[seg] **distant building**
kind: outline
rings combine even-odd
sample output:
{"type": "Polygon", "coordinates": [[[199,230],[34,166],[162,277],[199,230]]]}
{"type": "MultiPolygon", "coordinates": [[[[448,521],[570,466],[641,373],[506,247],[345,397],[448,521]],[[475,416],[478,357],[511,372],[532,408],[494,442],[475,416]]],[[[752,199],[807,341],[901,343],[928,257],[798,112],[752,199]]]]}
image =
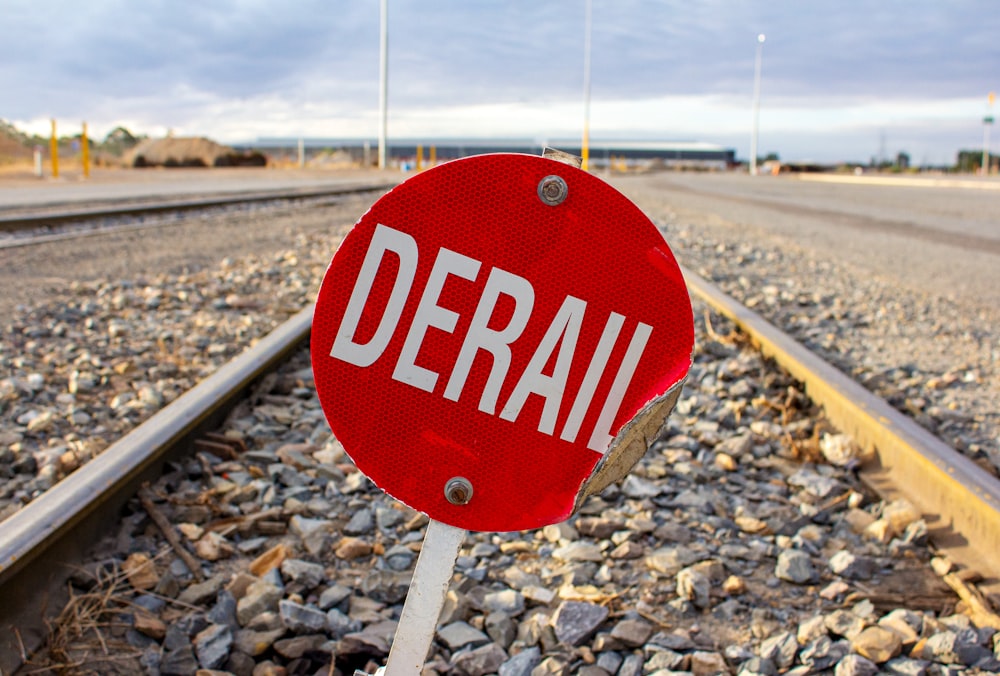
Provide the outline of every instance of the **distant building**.
{"type": "MultiPolygon", "coordinates": [[[[624,141],[595,141],[589,145],[589,164],[595,168],[603,168],[613,164],[619,167],[660,166],[672,168],[687,168],[721,170],[736,165],[735,150],[704,142],[624,141]]],[[[422,147],[423,161],[427,160],[432,146],[438,162],[467,156],[501,152],[512,152],[540,155],[547,146],[579,156],[582,152],[580,140],[553,139],[543,140],[432,139],[428,140],[404,139],[390,139],[388,146],[389,162],[398,165],[412,162],[416,159],[418,145],[422,147]]],[[[306,155],[335,150],[348,152],[358,163],[373,162],[377,154],[377,142],[363,139],[303,139],[306,155]]],[[[262,138],[252,144],[237,144],[238,148],[290,154],[298,153],[298,139],[262,138]]]]}

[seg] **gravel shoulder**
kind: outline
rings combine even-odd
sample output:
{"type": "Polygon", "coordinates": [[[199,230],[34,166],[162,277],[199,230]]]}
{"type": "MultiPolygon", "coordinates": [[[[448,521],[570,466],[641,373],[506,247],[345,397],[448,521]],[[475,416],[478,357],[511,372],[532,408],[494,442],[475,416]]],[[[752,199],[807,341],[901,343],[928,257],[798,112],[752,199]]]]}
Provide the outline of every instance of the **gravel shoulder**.
{"type": "MultiPolygon", "coordinates": [[[[845,229],[839,219],[859,218],[856,205],[844,206],[837,217],[801,213],[790,200],[787,187],[765,181],[751,203],[711,195],[696,178],[686,177],[682,186],[669,174],[615,178],[613,182],[659,225],[680,261],[802,342],[994,474],[1000,466],[1000,346],[996,328],[1000,323],[998,256],[990,253],[943,252],[940,244],[879,231],[875,226],[845,229]],[[784,193],[768,197],[768,193],[782,186],[784,193]]],[[[960,213],[945,192],[936,202],[923,194],[914,209],[929,210],[936,203],[944,213],[975,215],[972,231],[982,233],[979,201],[960,213]]],[[[877,203],[901,208],[899,188],[877,203]]],[[[710,189],[719,190],[712,177],[703,177],[710,189]]],[[[806,198],[811,200],[817,185],[808,185],[806,198]]],[[[822,207],[829,211],[836,206],[828,198],[822,207]]],[[[993,193],[975,198],[997,201],[993,193]]]]}

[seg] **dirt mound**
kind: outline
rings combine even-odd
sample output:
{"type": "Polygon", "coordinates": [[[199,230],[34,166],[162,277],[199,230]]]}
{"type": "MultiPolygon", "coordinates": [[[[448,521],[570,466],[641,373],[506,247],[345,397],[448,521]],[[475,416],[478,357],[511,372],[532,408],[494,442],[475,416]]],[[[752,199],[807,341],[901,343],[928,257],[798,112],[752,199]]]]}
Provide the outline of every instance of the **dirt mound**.
{"type": "Polygon", "coordinates": [[[168,137],[157,139],[147,139],[142,141],[123,155],[123,162],[128,166],[140,167],[147,166],[215,166],[219,159],[233,154],[234,150],[203,137],[168,137]]]}
{"type": "Polygon", "coordinates": [[[17,132],[15,128],[4,121],[0,119],[0,164],[19,162],[25,160],[30,160],[33,156],[33,150],[30,146],[26,144],[24,135],[17,132]]]}

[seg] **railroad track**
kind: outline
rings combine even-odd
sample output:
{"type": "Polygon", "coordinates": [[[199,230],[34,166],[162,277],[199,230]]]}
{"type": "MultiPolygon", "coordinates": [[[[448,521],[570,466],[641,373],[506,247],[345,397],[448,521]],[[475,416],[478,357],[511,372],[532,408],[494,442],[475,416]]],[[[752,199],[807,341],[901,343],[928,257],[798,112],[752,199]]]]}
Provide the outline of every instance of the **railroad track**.
{"type": "MultiPolygon", "coordinates": [[[[969,616],[985,627],[997,621],[986,602],[968,582],[974,572],[991,584],[1000,579],[1000,483],[695,274],[685,273],[698,304],[729,318],[738,326],[724,336],[718,333],[723,320],[716,317],[700,341],[717,346],[700,353],[695,366],[718,350],[723,360],[738,359],[739,353],[726,345],[742,345],[742,335],[802,384],[813,401],[825,409],[825,417],[856,440],[854,441],[874,456],[860,471],[860,478],[886,498],[886,505],[901,495],[923,513],[937,554],[950,558],[964,574],[949,573],[944,578],[955,591],[930,590],[922,597],[915,582],[926,562],[919,554],[894,562],[878,577],[886,588],[868,578],[812,570],[813,578],[790,582],[780,575],[777,585],[770,576],[762,583],[759,569],[740,557],[764,556],[768,562],[776,558],[781,567],[782,550],[806,551],[815,559],[823,547],[803,541],[807,529],[842,517],[840,510],[856,509],[862,495],[850,469],[806,474],[822,484],[824,477],[840,488],[814,500],[810,510],[790,510],[800,515],[793,529],[779,525],[780,518],[741,521],[732,514],[718,514],[718,509],[698,501],[697,493],[713,483],[731,484],[734,493],[750,489],[739,479],[741,463],[751,473],[794,469],[803,466],[802,458],[758,458],[745,448],[743,460],[735,449],[739,444],[723,444],[717,440],[716,449],[725,447],[729,453],[719,451],[709,469],[699,469],[711,456],[671,446],[669,442],[653,444],[655,460],[639,468],[639,478],[613,493],[602,506],[612,511],[611,517],[585,504],[584,513],[575,523],[576,532],[553,526],[540,533],[492,539],[488,536],[471,537],[465,568],[466,582],[458,586],[465,593],[472,594],[468,603],[455,595],[452,603],[475,615],[488,603],[475,582],[507,580],[514,591],[507,592],[538,607],[554,607],[563,599],[595,607],[611,607],[616,638],[602,639],[607,655],[587,639],[585,651],[580,642],[570,642],[572,655],[537,638],[537,645],[547,648],[541,658],[581,665],[607,658],[606,665],[617,658],[628,661],[630,652],[652,640],[655,649],[646,648],[647,655],[666,652],[684,656],[689,665],[691,660],[711,660],[703,635],[698,634],[698,626],[713,626],[710,610],[729,603],[707,595],[719,593],[698,586],[707,575],[717,588],[722,583],[711,566],[696,570],[696,561],[683,560],[676,566],[663,560],[680,554],[665,545],[691,538],[689,547],[696,551],[706,546],[713,553],[704,557],[705,562],[722,558],[719,545],[702,545],[704,533],[699,534],[689,520],[684,526],[651,523],[650,513],[631,516],[628,528],[636,532],[635,539],[611,535],[625,529],[621,514],[626,513],[628,501],[651,501],[677,513],[693,507],[705,530],[726,533],[741,524],[736,532],[720,537],[732,539],[733,547],[744,547],[744,535],[759,539],[755,532],[766,536],[770,549],[765,553],[751,554],[749,551],[726,560],[726,567],[738,572],[725,578],[734,598],[750,594],[763,608],[768,591],[789,586],[798,601],[771,602],[807,606],[814,601],[821,603],[815,595],[821,582],[825,597],[835,608],[851,608],[857,601],[867,598],[883,608],[888,602],[929,611],[944,603],[950,593],[961,595],[969,616]],[[566,569],[565,577],[557,577],[550,592],[492,571],[488,561],[499,558],[501,568],[528,566],[539,558],[566,569]],[[646,563],[645,576],[652,574],[654,584],[643,583],[643,574],[625,567],[634,557],[631,552],[618,555],[615,552],[629,544],[645,549],[638,561],[646,563]],[[628,631],[641,624],[653,629],[686,628],[685,632],[635,641],[628,631]],[[593,583],[614,586],[615,574],[619,584],[636,586],[650,597],[630,598],[626,586],[609,595],[593,583]],[[685,603],[676,604],[677,616],[664,617],[657,606],[658,593],[685,603]],[[667,488],[651,488],[654,480],[691,487],[679,495],[667,488]],[[845,589],[825,595],[833,583],[846,581],[845,589]],[[887,569],[909,574],[899,583],[887,569]],[[611,567],[606,574],[596,569],[598,560],[611,567]],[[691,590],[684,587],[679,577],[686,571],[691,590]],[[603,533],[598,528],[607,522],[618,525],[603,533]],[[804,598],[801,591],[805,588],[813,590],[804,598]]],[[[362,596],[368,610],[356,610],[339,601],[322,609],[332,614],[337,608],[344,608],[336,617],[354,619],[373,613],[383,621],[350,627],[353,631],[331,630],[332,621],[328,618],[323,630],[312,627],[309,623],[314,616],[308,613],[291,622],[300,622],[288,632],[288,640],[333,631],[344,653],[337,660],[338,669],[345,665],[361,668],[375,660],[376,663],[386,640],[386,624],[393,615],[387,611],[381,616],[377,613],[399,601],[399,588],[405,590],[405,563],[414,553],[405,545],[422,526],[418,516],[379,501],[378,492],[369,490],[337,453],[335,443],[322,447],[338,461],[326,471],[301,456],[310,444],[302,441],[295,449],[283,448],[282,464],[268,463],[269,456],[258,451],[257,464],[242,460],[236,443],[226,450],[228,437],[211,436],[250,392],[267,406],[304,396],[302,392],[271,394],[275,377],[267,375],[291,355],[301,354],[311,321],[311,308],[301,313],[4,522],[0,529],[0,670],[10,674],[51,636],[42,620],[79,600],[81,592],[66,584],[88,548],[110,530],[122,529],[119,538],[128,536],[116,517],[126,504],[133,511],[131,518],[146,521],[143,509],[157,522],[167,521],[163,533],[172,531],[169,518],[155,518],[156,512],[174,508],[169,490],[177,490],[179,499],[186,485],[202,478],[205,495],[226,493],[233,485],[246,486],[233,477],[248,473],[253,481],[265,481],[297,495],[291,508],[287,499],[273,510],[241,511],[237,506],[245,503],[229,503],[230,512],[212,514],[196,528],[207,533],[245,533],[241,543],[265,537],[261,534],[294,532],[300,538],[300,552],[292,553],[290,546],[269,539],[264,552],[247,547],[250,569],[273,581],[275,575],[291,587],[293,596],[272,605],[271,624],[278,610],[283,618],[320,603],[316,583],[303,582],[297,567],[282,568],[281,560],[297,560],[303,557],[327,561],[327,572],[312,573],[328,577],[326,592],[347,587],[347,597],[362,596]],[[327,509],[341,516],[329,523],[350,535],[317,540],[310,530],[319,519],[323,504],[308,507],[302,490],[296,493],[294,475],[286,478],[288,462],[310,476],[320,476],[312,498],[326,501],[327,509]],[[352,515],[361,509],[378,521],[375,531],[357,526],[352,515]],[[146,482],[153,482],[138,507],[135,491],[146,482]],[[166,470],[182,477],[167,484],[156,484],[166,470]],[[358,562],[371,559],[380,561],[379,568],[363,568],[358,562]],[[344,551],[351,546],[367,552],[355,556],[344,551]],[[357,588],[353,592],[343,581],[353,580],[357,588]],[[394,515],[403,515],[408,523],[402,526],[394,515]],[[350,488],[325,489],[332,483],[350,488]],[[327,559],[331,550],[337,550],[333,559],[327,559]],[[388,534],[401,535],[396,542],[388,534]],[[330,570],[339,570],[335,579],[330,570]],[[177,470],[195,464],[193,469],[177,470]]],[[[132,634],[106,627],[109,636],[119,639],[117,650],[133,650],[130,659],[139,660],[145,647],[165,641],[164,632],[171,631],[149,619],[153,611],[142,610],[142,603],[156,605],[150,598],[171,601],[162,581],[169,575],[161,571],[155,585],[137,582],[143,569],[153,570],[153,563],[122,573],[121,568],[102,568],[115,574],[104,580],[105,603],[114,604],[119,594],[131,594],[132,601],[122,603],[110,616],[128,611],[132,634]],[[137,594],[147,599],[140,603],[133,598],[137,594]]],[[[174,618],[198,606],[211,607],[214,614],[222,602],[212,604],[223,588],[234,589],[242,585],[242,600],[253,592],[246,590],[246,578],[233,587],[239,568],[235,572],[216,566],[215,560],[199,548],[207,536],[198,537],[186,529],[184,538],[175,531],[168,544],[161,544],[161,557],[173,554],[200,570],[188,570],[201,585],[225,577],[206,594],[181,597],[175,608],[174,618]],[[193,559],[192,548],[201,559],[193,559]]],[[[324,653],[316,640],[297,654],[289,643],[278,644],[272,636],[268,654],[287,663],[324,653]]],[[[674,433],[687,434],[686,424],[697,424],[698,389],[685,404],[684,398],[675,413],[674,433]]],[[[723,624],[739,626],[741,621],[754,636],[775,639],[777,628],[766,629],[767,617],[723,617],[723,624]]],[[[213,659],[207,655],[214,644],[202,634],[210,624],[203,618],[196,636],[192,628],[190,653],[203,665],[213,659]]],[[[790,424],[783,431],[771,432],[765,424],[755,433],[757,446],[784,445],[790,429],[803,427],[790,424]]],[[[782,421],[790,408],[799,408],[809,417],[817,413],[800,400],[794,385],[785,385],[787,378],[776,380],[779,386],[788,390],[782,421]]],[[[773,643],[758,644],[757,654],[778,664],[787,658],[773,643]]],[[[438,636],[454,659],[463,646],[476,647],[477,643],[462,644],[460,639],[438,636]]],[[[248,628],[231,635],[225,651],[239,652],[232,645],[246,646],[248,628]]],[[[774,502],[787,507],[797,503],[805,493],[779,493],[774,502]]],[[[487,630],[493,620],[484,612],[478,621],[471,620],[470,631],[487,630]]],[[[731,667],[752,657],[748,654],[722,652],[731,667]]],[[[267,635],[270,626],[265,619],[252,631],[253,637],[267,635]]],[[[184,565],[170,565],[168,574],[183,577],[184,565]]],[[[110,663],[108,656],[89,655],[98,665],[110,663]]],[[[845,636],[844,630],[826,628],[831,637],[845,636]]],[[[180,650],[160,649],[163,661],[180,650]]],[[[517,635],[531,636],[532,629],[516,629],[517,635]]],[[[524,608],[494,612],[520,615],[524,608]]],[[[153,538],[152,532],[141,531],[141,538],[153,538]]],[[[869,543],[860,549],[866,552],[877,546],[869,543]]],[[[65,612],[56,624],[65,628],[65,612]]],[[[215,619],[208,629],[224,626],[215,619]]],[[[521,624],[527,627],[531,622],[521,615],[521,624]]],[[[522,573],[531,582],[534,573],[522,573]]],[[[721,636],[715,636],[716,643],[725,643],[721,636]]],[[[805,622],[798,624],[801,637],[805,622]]],[[[187,505],[187,517],[195,510],[187,505]]],[[[984,585],[986,592],[997,588],[984,585]]],[[[451,616],[460,617],[454,607],[451,616]]],[[[905,642],[910,649],[915,641],[905,642]]]]}
{"type": "Polygon", "coordinates": [[[24,247],[53,241],[160,226],[173,222],[167,217],[227,208],[311,202],[321,204],[326,200],[346,195],[388,190],[395,182],[379,183],[362,183],[323,188],[292,190],[284,189],[247,192],[225,193],[213,196],[185,197],[152,200],[138,199],[127,202],[92,202],[84,208],[72,203],[49,205],[38,207],[9,209],[7,215],[0,215],[0,233],[8,233],[8,238],[0,240],[0,248],[24,247]]]}

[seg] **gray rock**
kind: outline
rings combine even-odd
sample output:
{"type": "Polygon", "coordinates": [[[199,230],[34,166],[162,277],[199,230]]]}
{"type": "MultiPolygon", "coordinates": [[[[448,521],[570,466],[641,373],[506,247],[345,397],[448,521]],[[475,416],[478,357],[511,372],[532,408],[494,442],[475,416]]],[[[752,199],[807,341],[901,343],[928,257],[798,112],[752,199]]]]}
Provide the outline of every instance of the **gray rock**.
{"type": "Polygon", "coordinates": [[[370,625],[360,632],[356,632],[345,635],[338,643],[337,654],[354,654],[361,653],[371,655],[388,655],[390,645],[389,638],[383,633],[370,625]]]}
{"type": "Polygon", "coordinates": [[[844,640],[833,641],[825,634],[814,639],[802,647],[799,653],[799,659],[801,663],[810,667],[815,671],[821,671],[831,668],[850,652],[850,645],[844,640]]]}
{"type": "Polygon", "coordinates": [[[698,561],[701,557],[687,547],[675,547],[671,546],[658,549],[647,555],[645,561],[648,567],[658,572],[673,576],[685,567],[698,561]]]}
{"type": "Polygon", "coordinates": [[[943,631],[935,634],[927,639],[923,649],[922,657],[936,662],[940,664],[961,664],[961,659],[958,652],[960,644],[956,633],[952,631],[943,631]]]}
{"type": "Polygon", "coordinates": [[[507,659],[507,654],[500,646],[495,643],[488,644],[468,651],[462,651],[453,656],[452,661],[453,667],[458,674],[463,674],[467,676],[483,676],[497,672],[500,667],[507,659]]]}
{"type": "Polygon", "coordinates": [[[730,437],[723,440],[713,448],[717,452],[725,453],[735,458],[738,458],[751,451],[753,444],[753,436],[750,434],[743,434],[730,437]]]}
{"type": "Polygon", "coordinates": [[[628,474],[622,483],[621,491],[628,497],[634,499],[649,498],[657,496],[662,493],[662,487],[656,483],[642,478],[634,474],[628,474]]]}
{"type": "Polygon", "coordinates": [[[717,652],[700,650],[694,652],[689,655],[690,664],[688,670],[696,674],[729,674],[729,669],[722,654],[717,652]]]}
{"type": "Polygon", "coordinates": [[[198,670],[199,665],[191,646],[187,645],[167,652],[163,657],[160,663],[159,673],[163,676],[189,676],[198,670]]]}
{"type": "Polygon", "coordinates": [[[534,646],[525,649],[508,659],[498,667],[498,672],[499,676],[531,676],[532,670],[541,662],[541,652],[539,648],[534,646]]]}
{"type": "Polygon", "coordinates": [[[289,600],[280,600],[279,605],[279,613],[282,625],[294,633],[299,634],[316,633],[327,629],[327,613],[315,607],[301,605],[289,600]]]}
{"type": "Polygon", "coordinates": [[[662,632],[658,632],[650,638],[648,642],[653,645],[677,651],[690,651],[696,649],[695,643],[687,636],[681,633],[674,632],[668,633],[662,632]]]}
{"type": "Polygon", "coordinates": [[[482,646],[490,642],[490,639],[487,635],[465,622],[460,621],[449,624],[442,627],[437,630],[437,636],[450,650],[454,651],[467,646],[477,647],[482,646]]]}
{"type": "Polygon", "coordinates": [[[835,676],[873,676],[879,672],[878,666],[869,660],[859,655],[853,654],[849,654],[839,661],[836,666],[834,672],[835,676]]]}
{"type": "Polygon", "coordinates": [[[883,672],[900,676],[928,676],[930,663],[926,661],[904,657],[898,657],[890,660],[881,666],[883,672]]]}
{"type": "Polygon", "coordinates": [[[229,659],[223,668],[235,676],[251,676],[256,665],[256,661],[249,655],[234,649],[231,651],[229,659]]]}
{"type": "Polygon", "coordinates": [[[404,515],[400,510],[387,507],[380,506],[375,508],[375,518],[377,527],[383,531],[389,531],[404,521],[404,515]]]}
{"type": "Polygon", "coordinates": [[[568,656],[558,653],[544,658],[540,664],[532,672],[532,676],[569,676],[570,662],[568,656]]]}
{"type": "Polygon", "coordinates": [[[594,634],[610,613],[606,607],[590,603],[575,601],[564,601],[557,610],[552,619],[552,625],[559,641],[571,646],[576,646],[594,634]]]}
{"type": "Polygon", "coordinates": [[[663,670],[674,670],[678,669],[683,665],[685,658],[683,654],[667,649],[652,651],[647,660],[643,664],[644,671],[648,673],[663,670]]]}
{"type": "Polygon", "coordinates": [[[216,669],[222,666],[227,661],[233,641],[233,633],[229,626],[218,624],[213,624],[196,635],[194,639],[194,647],[199,665],[204,669],[216,669]]]}
{"type": "Polygon", "coordinates": [[[384,570],[372,572],[365,577],[361,584],[361,591],[370,598],[383,603],[395,604],[404,600],[408,592],[411,576],[405,573],[384,570]]]}
{"type": "Polygon", "coordinates": [[[275,652],[288,659],[294,660],[302,657],[307,653],[316,651],[328,641],[327,637],[322,634],[310,634],[285,639],[281,639],[275,642],[273,646],[275,652]]]}
{"type": "Polygon", "coordinates": [[[163,647],[165,651],[171,651],[181,647],[190,646],[190,640],[189,633],[186,628],[183,628],[176,623],[169,625],[163,639],[163,647]]]}
{"type": "Polygon", "coordinates": [[[641,655],[633,653],[626,656],[618,670],[617,676],[641,676],[643,673],[643,660],[641,655]]]}
{"type": "Polygon", "coordinates": [[[284,627],[276,629],[259,631],[251,629],[244,629],[237,631],[234,637],[233,650],[254,657],[259,655],[265,652],[271,648],[275,641],[283,637],[287,630],[284,627]]]}
{"type": "Polygon", "coordinates": [[[785,631],[765,640],[760,647],[759,657],[770,660],[780,668],[778,669],[784,670],[791,666],[794,662],[799,648],[795,633],[789,631],[785,631]]]}
{"type": "Polygon", "coordinates": [[[321,593],[317,604],[320,609],[327,610],[339,605],[349,598],[353,592],[350,588],[340,584],[334,584],[327,588],[321,593]]]}
{"type": "Polygon", "coordinates": [[[413,564],[415,558],[415,554],[410,548],[403,545],[394,545],[385,553],[383,558],[390,569],[397,571],[404,571],[409,569],[413,564]]]}
{"type": "Polygon", "coordinates": [[[525,599],[522,593],[512,590],[502,590],[484,595],[482,607],[486,612],[502,612],[512,617],[519,615],[524,611],[525,605],[525,599]]]}
{"type": "Polygon", "coordinates": [[[641,619],[626,619],[617,623],[610,632],[610,636],[624,646],[630,648],[637,648],[643,646],[652,634],[654,627],[649,623],[641,619]]]}
{"type": "Polygon", "coordinates": [[[553,557],[566,562],[603,562],[604,557],[600,548],[594,543],[581,540],[570,542],[563,546],[558,548],[551,553],[553,557]]]}
{"type": "Polygon", "coordinates": [[[202,605],[215,598],[226,582],[226,576],[222,575],[215,575],[202,582],[190,585],[179,594],[176,600],[188,605],[202,605]]]}
{"type": "Polygon", "coordinates": [[[507,613],[500,611],[489,613],[485,619],[484,628],[491,639],[505,649],[508,648],[516,637],[516,628],[513,620],[507,613]]]}
{"type": "Polygon", "coordinates": [[[132,599],[132,605],[145,610],[152,614],[158,613],[166,606],[166,602],[162,599],[148,594],[142,594],[132,599]]]}
{"type": "Polygon", "coordinates": [[[789,485],[800,487],[808,493],[818,498],[827,498],[834,492],[838,490],[842,490],[842,484],[838,481],[829,477],[823,476],[812,470],[804,468],[798,471],[787,479],[789,485]]]}
{"type": "Polygon", "coordinates": [[[832,634],[843,637],[848,639],[852,639],[863,631],[865,627],[865,622],[855,614],[845,610],[838,610],[826,616],[825,621],[825,626],[832,634]]]}
{"type": "MultiPolygon", "coordinates": [[[[705,489],[699,490],[687,490],[683,491],[666,504],[672,508],[693,509],[704,514],[715,514],[715,502],[709,490],[705,489]]],[[[653,501],[659,503],[659,500],[653,501]]]]}
{"type": "Polygon", "coordinates": [[[775,569],[775,576],[782,580],[798,584],[808,584],[816,582],[818,578],[809,556],[800,550],[790,549],[780,552],[775,569]]]}
{"type": "Polygon", "coordinates": [[[616,674],[623,663],[623,658],[617,651],[602,651],[597,656],[597,660],[596,665],[604,670],[607,674],[616,674]]]}
{"type": "Polygon", "coordinates": [[[266,631],[279,630],[286,631],[278,612],[274,611],[267,611],[255,617],[247,624],[246,628],[258,631],[266,631]]]}
{"type": "Polygon", "coordinates": [[[333,608],[326,612],[326,625],[333,638],[338,639],[343,638],[346,634],[351,633],[360,632],[363,628],[363,623],[357,619],[353,619],[336,608],[333,608]]]}
{"type": "Polygon", "coordinates": [[[609,672],[595,664],[586,664],[576,669],[575,673],[579,676],[609,676],[609,672]]]}
{"type": "Polygon", "coordinates": [[[871,578],[876,568],[874,561],[867,557],[857,555],[846,550],[840,550],[829,559],[829,566],[832,572],[848,579],[863,580],[867,580],[871,578]]]}
{"type": "Polygon", "coordinates": [[[697,608],[707,608],[710,604],[711,581],[702,569],[691,567],[687,567],[678,572],[675,580],[678,597],[691,601],[697,608]]]}
{"type": "Polygon", "coordinates": [[[284,592],[278,587],[261,580],[250,585],[245,595],[237,602],[237,619],[241,626],[245,626],[255,617],[267,611],[276,610],[284,592]]]}
{"type": "Polygon", "coordinates": [[[328,532],[332,529],[333,521],[322,519],[307,518],[299,515],[293,515],[289,521],[289,527],[291,532],[300,538],[305,539],[318,534],[328,532]]]}
{"type": "Polygon", "coordinates": [[[975,644],[964,643],[960,643],[957,651],[960,660],[960,664],[967,666],[995,671],[994,665],[996,661],[992,652],[983,646],[975,644]]]}
{"type": "Polygon", "coordinates": [[[375,527],[375,519],[372,510],[365,508],[354,513],[348,523],[344,526],[343,530],[346,534],[354,536],[368,534],[374,531],[375,527]]]}
{"type": "Polygon", "coordinates": [[[305,589],[310,590],[319,585],[325,577],[325,571],[322,565],[305,561],[300,559],[287,559],[281,563],[281,572],[286,580],[292,582],[302,585],[305,589]]]}
{"type": "Polygon", "coordinates": [[[755,657],[748,660],[741,665],[737,676],[777,676],[778,671],[773,661],[769,659],[759,657],[755,657]]]}
{"type": "Polygon", "coordinates": [[[228,626],[235,632],[240,626],[237,617],[237,602],[231,592],[223,590],[218,593],[216,604],[211,608],[206,617],[211,622],[228,626]]]}

